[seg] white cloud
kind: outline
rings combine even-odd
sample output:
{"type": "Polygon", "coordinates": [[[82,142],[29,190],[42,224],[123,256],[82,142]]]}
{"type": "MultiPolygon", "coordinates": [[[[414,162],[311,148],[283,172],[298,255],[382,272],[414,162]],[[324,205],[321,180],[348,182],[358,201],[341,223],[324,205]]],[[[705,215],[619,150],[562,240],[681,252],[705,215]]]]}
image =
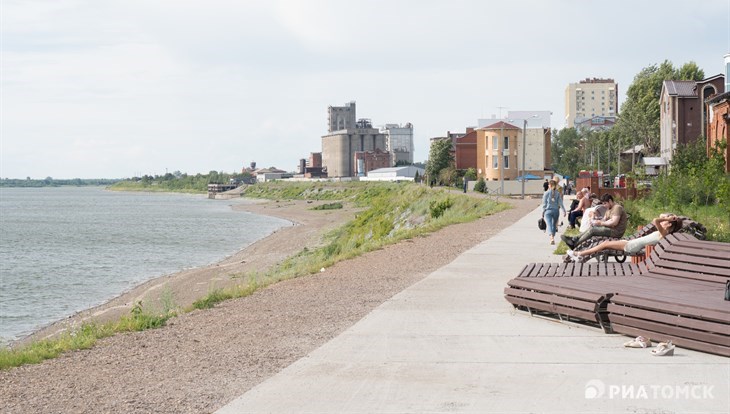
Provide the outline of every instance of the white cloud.
{"type": "Polygon", "coordinates": [[[321,149],[321,136],[326,130],[326,106],[357,100],[359,117],[371,118],[375,124],[413,122],[416,133],[416,160],[427,157],[427,138],[466,127],[504,106],[513,109],[552,110],[554,126],[562,126],[564,86],[587,77],[613,77],[623,93],[642,68],[669,58],[676,66],[694,59],[709,75],[722,72],[722,56],[727,50],[727,1],[711,0],[691,5],[675,0],[651,2],[616,1],[608,4],[569,0],[552,1],[524,0],[497,3],[472,0],[436,1],[374,0],[327,1],[141,0],[92,1],[88,0],[4,0],[2,6],[2,123],[0,127],[1,177],[117,177],[178,170],[190,173],[237,170],[252,161],[293,170],[299,159],[321,149]],[[682,10],[683,30],[673,30],[665,23],[676,20],[676,10],[682,10]]]}

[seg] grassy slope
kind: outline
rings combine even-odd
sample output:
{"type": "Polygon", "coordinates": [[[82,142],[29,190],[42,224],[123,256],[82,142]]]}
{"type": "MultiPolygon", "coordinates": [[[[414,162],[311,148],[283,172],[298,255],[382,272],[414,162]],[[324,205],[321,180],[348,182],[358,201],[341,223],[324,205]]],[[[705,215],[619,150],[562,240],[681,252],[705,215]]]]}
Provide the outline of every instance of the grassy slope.
{"type": "MultiPolygon", "coordinates": [[[[408,238],[435,231],[451,224],[466,222],[507,209],[508,205],[488,199],[471,197],[413,184],[370,183],[295,183],[275,182],[250,186],[243,196],[272,199],[331,200],[352,204],[363,209],[354,220],[326,235],[323,246],[312,250],[304,249],[267,273],[235,275],[242,282],[233,288],[224,290],[215,290],[196,302],[192,307],[201,309],[211,307],[223,300],[246,296],[261,288],[281,280],[310,274],[333,264],[408,238]]],[[[161,315],[149,314],[139,302],[130,315],[116,322],[101,325],[86,324],[55,339],[40,341],[19,349],[0,349],[0,370],[26,364],[40,362],[45,359],[53,358],[66,351],[89,348],[99,339],[121,332],[149,329],[161,326],[175,314],[168,311],[161,315]]]]}

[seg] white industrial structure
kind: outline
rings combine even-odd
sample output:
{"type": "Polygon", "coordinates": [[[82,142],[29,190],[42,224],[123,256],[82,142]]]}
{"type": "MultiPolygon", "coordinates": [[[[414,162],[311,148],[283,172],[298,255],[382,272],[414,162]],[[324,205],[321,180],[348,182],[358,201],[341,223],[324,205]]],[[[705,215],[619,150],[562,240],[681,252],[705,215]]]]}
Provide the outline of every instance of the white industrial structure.
{"type": "Polygon", "coordinates": [[[386,135],[386,149],[391,153],[392,161],[392,165],[396,165],[399,162],[404,162],[408,164],[413,164],[413,158],[414,147],[413,138],[413,126],[410,122],[402,126],[398,124],[386,124],[380,128],[380,132],[386,135]]]}
{"type": "Polygon", "coordinates": [[[423,177],[425,170],[421,168],[410,165],[406,166],[383,168],[369,171],[366,177],[359,178],[362,181],[413,181],[417,173],[419,177],[423,177]]]}

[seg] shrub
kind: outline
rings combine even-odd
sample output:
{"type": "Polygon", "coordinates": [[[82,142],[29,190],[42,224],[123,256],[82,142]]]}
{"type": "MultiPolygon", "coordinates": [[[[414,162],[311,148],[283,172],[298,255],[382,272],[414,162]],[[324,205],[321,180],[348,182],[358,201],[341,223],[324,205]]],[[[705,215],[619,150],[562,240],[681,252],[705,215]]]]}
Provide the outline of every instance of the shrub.
{"type": "Polygon", "coordinates": [[[437,218],[443,215],[445,211],[452,207],[453,202],[449,196],[445,200],[437,201],[438,200],[431,201],[429,206],[430,214],[432,218],[437,218]]]}
{"type": "Polygon", "coordinates": [[[486,183],[485,181],[481,176],[477,181],[474,187],[474,191],[485,193],[486,191],[486,183]]]}

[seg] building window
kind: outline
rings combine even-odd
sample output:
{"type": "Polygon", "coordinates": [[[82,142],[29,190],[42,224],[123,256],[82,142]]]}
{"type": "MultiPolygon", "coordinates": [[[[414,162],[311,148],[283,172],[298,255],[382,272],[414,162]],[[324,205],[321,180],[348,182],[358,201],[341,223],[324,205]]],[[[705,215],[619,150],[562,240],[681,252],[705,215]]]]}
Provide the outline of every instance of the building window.
{"type": "Polygon", "coordinates": [[[510,156],[506,155],[502,158],[504,158],[504,167],[505,169],[509,169],[509,157],[510,156]]]}
{"type": "Polygon", "coordinates": [[[492,139],[492,150],[494,151],[498,150],[498,138],[497,136],[493,136],[492,139]]]}
{"type": "Polygon", "coordinates": [[[498,161],[499,160],[498,156],[493,155],[492,157],[493,169],[497,169],[499,168],[498,161]]]}
{"type": "Polygon", "coordinates": [[[509,148],[509,137],[504,137],[504,144],[503,148],[504,150],[508,150],[509,148]]]}

